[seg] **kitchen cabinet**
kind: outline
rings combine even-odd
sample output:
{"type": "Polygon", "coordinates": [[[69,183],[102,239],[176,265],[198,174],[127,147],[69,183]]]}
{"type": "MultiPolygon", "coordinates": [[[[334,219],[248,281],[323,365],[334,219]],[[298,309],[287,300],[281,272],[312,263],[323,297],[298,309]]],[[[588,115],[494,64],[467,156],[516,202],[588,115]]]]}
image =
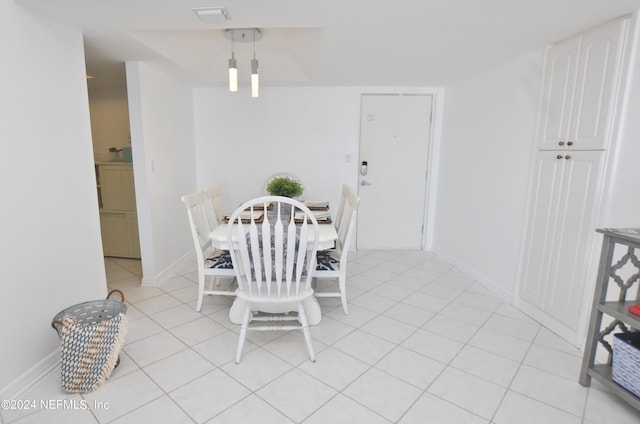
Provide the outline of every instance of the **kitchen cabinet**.
{"type": "Polygon", "coordinates": [[[137,216],[135,212],[130,212],[100,211],[100,222],[102,235],[103,249],[104,256],[135,258],[140,258],[138,234],[137,216]]]}
{"type": "Polygon", "coordinates": [[[140,258],[140,253],[137,218],[133,172],[132,164],[124,163],[102,163],[96,165],[96,171],[97,185],[100,209],[100,222],[104,255],[109,256],[135,258],[140,258]]]}
{"type": "Polygon", "coordinates": [[[542,91],[542,104],[537,138],[539,150],[595,150],[607,148],[620,80],[629,23],[629,19],[621,19],[551,46],[547,50],[542,91]]]}
{"type": "Polygon", "coordinates": [[[613,393],[640,410],[640,398],[616,383],[612,379],[612,336],[615,331],[640,331],[640,316],[632,314],[628,311],[629,306],[640,303],[640,260],[637,253],[640,248],[640,229],[597,229],[598,232],[603,234],[603,239],[600,262],[594,297],[579,382],[584,386],[589,386],[593,377],[613,393]],[[596,364],[598,346],[603,348],[607,354],[607,360],[596,364]],[[608,296],[610,290],[613,296],[608,296]]]}
{"type": "Polygon", "coordinates": [[[123,164],[117,164],[99,165],[98,169],[100,185],[101,201],[101,208],[107,210],[119,210],[134,211],[136,210],[134,182],[132,165],[123,164]]]}

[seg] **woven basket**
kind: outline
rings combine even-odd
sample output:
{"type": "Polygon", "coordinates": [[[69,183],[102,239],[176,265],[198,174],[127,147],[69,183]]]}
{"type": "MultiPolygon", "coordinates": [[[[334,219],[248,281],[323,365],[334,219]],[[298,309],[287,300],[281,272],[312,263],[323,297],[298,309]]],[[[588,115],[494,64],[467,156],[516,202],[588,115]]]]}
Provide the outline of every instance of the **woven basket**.
{"type": "Polygon", "coordinates": [[[57,332],[61,341],[61,385],[64,390],[71,393],[85,393],[93,391],[102,385],[111,374],[119,362],[119,353],[124,342],[127,327],[126,310],[123,293],[118,290],[113,290],[108,294],[107,299],[86,302],[72,306],[61,311],[53,318],[51,325],[57,332]],[[114,293],[120,293],[121,301],[108,299],[114,293]]]}
{"type": "Polygon", "coordinates": [[[633,333],[622,333],[614,334],[613,345],[612,370],[612,380],[634,394],[636,396],[640,397],[640,331],[633,333]]]}

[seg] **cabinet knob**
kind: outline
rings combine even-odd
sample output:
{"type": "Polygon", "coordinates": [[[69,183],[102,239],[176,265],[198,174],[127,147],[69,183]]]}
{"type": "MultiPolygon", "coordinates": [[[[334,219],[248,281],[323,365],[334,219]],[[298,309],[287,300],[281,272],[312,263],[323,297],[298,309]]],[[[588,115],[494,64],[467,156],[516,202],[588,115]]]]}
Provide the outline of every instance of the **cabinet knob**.
{"type": "Polygon", "coordinates": [[[557,143],[561,146],[562,146],[566,143],[564,141],[560,141],[557,143]]]}
{"type": "Polygon", "coordinates": [[[566,155],[565,158],[567,160],[571,159],[571,155],[566,155]]]}
{"type": "Polygon", "coordinates": [[[567,142],[568,147],[569,146],[572,146],[574,143],[571,141],[567,142]]]}
{"type": "Polygon", "coordinates": [[[561,155],[557,155],[556,159],[557,157],[557,159],[561,159],[564,157],[561,155]]]}

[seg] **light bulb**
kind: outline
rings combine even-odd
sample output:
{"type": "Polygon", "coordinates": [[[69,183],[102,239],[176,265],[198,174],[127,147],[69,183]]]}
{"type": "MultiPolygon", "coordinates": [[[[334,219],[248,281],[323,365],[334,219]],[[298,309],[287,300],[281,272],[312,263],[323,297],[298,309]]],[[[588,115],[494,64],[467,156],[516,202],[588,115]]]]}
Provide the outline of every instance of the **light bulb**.
{"type": "Polygon", "coordinates": [[[253,98],[259,97],[259,83],[258,64],[258,60],[256,59],[252,59],[251,62],[251,67],[252,71],[251,78],[251,94],[253,98]]]}
{"type": "Polygon", "coordinates": [[[232,57],[229,61],[229,90],[232,92],[237,92],[238,88],[237,64],[237,62],[235,58],[234,53],[232,53],[232,57]]]}

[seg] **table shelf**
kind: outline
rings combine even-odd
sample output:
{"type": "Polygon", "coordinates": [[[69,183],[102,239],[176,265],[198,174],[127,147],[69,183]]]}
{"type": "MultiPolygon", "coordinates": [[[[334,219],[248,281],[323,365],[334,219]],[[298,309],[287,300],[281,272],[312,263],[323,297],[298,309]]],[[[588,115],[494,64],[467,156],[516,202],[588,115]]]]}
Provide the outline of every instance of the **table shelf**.
{"type": "Polygon", "coordinates": [[[580,385],[589,386],[592,378],[599,382],[633,407],[640,410],[640,398],[612,380],[612,347],[605,337],[611,336],[616,329],[623,331],[640,331],[640,317],[627,311],[630,306],[640,303],[640,260],[635,251],[640,248],[640,229],[599,229],[598,232],[604,234],[600,263],[587,335],[587,340],[580,375],[580,385]],[[607,364],[595,364],[596,351],[599,346],[604,347],[609,353],[609,359],[607,364]],[[607,301],[607,292],[610,287],[618,288],[619,293],[618,297],[622,301],[607,301]],[[625,267],[635,268],[636,272],[628,273],[626,279],[618,273],[625,267]],[[633,297],[630,291],[635,288],[639,292],[633,297]],[[621,247],[625,252],[619,257],[614,255],[619,254],[621,247]],[[602,323],[605,318],[611,321],[602,323]]]}
{"type": "Polygon", "coordinates": [[[630,326],[637,329],[640,329],[640,316],[628,312],[628,308],[639,303],[638,301],[613,302],[609,301],[598,305],[598,310],[605,314],[630,326]]]}
{"type": "Polygon", "coordinates": [[[616,395],[640,411],[640,398],[639,398],[612,380],[612,369],[611,365],[599,364],[591,367],[587,371],[589,375],[616,395]]]}

